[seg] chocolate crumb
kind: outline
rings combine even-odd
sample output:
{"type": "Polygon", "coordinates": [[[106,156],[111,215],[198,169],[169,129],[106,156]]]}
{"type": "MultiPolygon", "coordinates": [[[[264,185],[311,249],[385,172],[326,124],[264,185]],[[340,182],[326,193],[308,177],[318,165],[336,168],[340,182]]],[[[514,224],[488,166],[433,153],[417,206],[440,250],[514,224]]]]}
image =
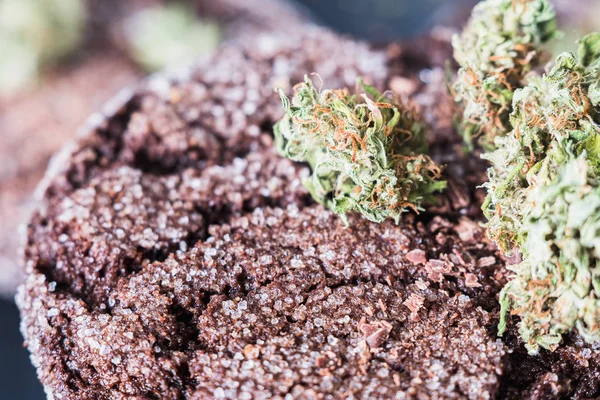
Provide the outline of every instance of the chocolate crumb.
{"type": "Polygon", "coordinates": [[[361,331],[366,342],[370,348],[378,348],[387,340],[388,336],[391,331],[393,327],[391,324],[385,321],[377,321],[374,323],[366,323],[364,318],[358,323],[358,329],[361,331]]]}
{"type": "Polygon", "coordinates": [[[416,249],[412,250],[406,254],[406,259],[415,264],[424,264],[427,262],[426,255],[424,251],[420,249],[416,249]]]}

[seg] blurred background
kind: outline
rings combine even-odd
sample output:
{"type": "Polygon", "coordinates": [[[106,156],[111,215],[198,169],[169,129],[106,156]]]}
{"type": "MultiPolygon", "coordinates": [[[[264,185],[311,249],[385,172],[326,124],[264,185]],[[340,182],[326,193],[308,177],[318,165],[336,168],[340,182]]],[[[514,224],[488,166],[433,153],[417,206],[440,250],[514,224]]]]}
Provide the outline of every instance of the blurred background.
{"type": "MultiPolygon", "coordinates": [[[[18,262],[19,232],[34,204],[34,190],[43,175],[51,155],[76,134],[85,119],[122,88],[133,84],[146,75],[158,70],[182,67],[209,53],[223,41],[252,40],[253,34],[267,30],[279,30],[291,35],[308,22],[318,23],[354,37],[371,41],[376,45],[413,38],[426,33],[436,25],[456,29],[463,24],[476,0],[191,0],[178,2],[155,0],[0,0],[0,322],[0,399],[18,399],[39,400],[45,397],[28,358],[18,326],[20,319],[12,297],[21,277],[18,262]]],[[[566,36],[555,47],[561,50],[572,49],[573,40],[582,33],[600,28],[600,0],[555,0],[566,36]]]]}

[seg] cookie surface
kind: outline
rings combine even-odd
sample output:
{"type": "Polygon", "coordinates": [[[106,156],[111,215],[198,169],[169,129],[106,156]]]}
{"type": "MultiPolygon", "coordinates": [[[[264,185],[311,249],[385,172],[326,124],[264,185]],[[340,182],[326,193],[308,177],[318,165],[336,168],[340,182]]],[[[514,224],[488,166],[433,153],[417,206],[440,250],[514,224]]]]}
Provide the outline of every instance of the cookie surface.
{"type": "MultiPolygon", "coordinates": [[[[506,279],[505,260],[486,239],[478,220],[480,195],[474,189],[486,168],[479,160],[452,150],[457,141],[451,126],[451,100],[444,94],[443,67],[430,61],[448,54],[449,45],[433,40],[411,49],[395,46],[379,51],[318,28],[309,28],[300,41],[276,36],[258,36],[253,45],[225,46],[212,59],[178,78],[154,77],[94,117],[92,129],[55,159],[44,183],[44,201],[28,225],[25,259],[27,279],[17,295],[27,346],[50,399],[361,398],[470,399],[493,398],[552,398],[552,390],[589,395],[594,387],[592,371],[586,380],[565,380],[566,371],[574,370],[576,356],[567,356],[561,371],[550,370],[556,363],[523,355],[521,344],[510,336],[504,342],[496,337],[497,311],[496,296],[506,279]],[[308,167],[279,157],[272,148],[272,124],[283,114],[273,86],[288,89],[307,73],[317,72],[328,87],[352,86],[359,75],[381,88],[397,85],[417,100],[434,128],[432,153],[448,166],[449,189],[429,213],[417,216],[408,213],[400,224],[374,224],[353,215],[347,228],[336,216],[313,202],[301,183],[308,167]]],[[[595,352],[572,344],[566,350],[595,359],[595,352]]]]}

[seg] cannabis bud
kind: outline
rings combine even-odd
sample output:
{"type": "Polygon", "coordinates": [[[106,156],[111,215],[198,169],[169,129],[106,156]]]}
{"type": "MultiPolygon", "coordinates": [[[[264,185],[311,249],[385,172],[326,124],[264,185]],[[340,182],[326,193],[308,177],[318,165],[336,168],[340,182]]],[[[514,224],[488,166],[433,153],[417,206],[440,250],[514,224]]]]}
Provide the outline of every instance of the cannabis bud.
{"type": "Polygon", "coordinates": [[[600,33],[588,35],[580,43],[578,55],[564,53],[558,56],[547,74],[540,76],[533,68],[543,61],[539,46],[557,35],[553,12],[547,0],[512,1],[508,0],[487,0],[478,5],[465,32],[454,40],[455,55],[461,67],[453,88],[462,106],[462,125],[466,139],[481,134],[485,149],[492,150],[482,156],[492,164],[488,170],[489,181],[484,185],[489,193],[482,207],[488,220],[488,236],[507,252],[520,251],[523,261],[512,268],[517,274],[500,293],[501,313],[499,335],[505,331],[508,312],[520,316],[519,331],[529,351],[535,354],[540,348],[555,349],[562,339],[562,335],[575,328],[588,343],[600,340],[600,225],[600,33]]]}
{"type": "Polygon", "coordinates": [[[526,74],[544,62],[545,54],[541,49],[541,45],[558,36],[556,28],[555,13],[548,0],[485,0],[475,6],[471,19],[461,35],[453,37],[454,56],[460,67],[457,78],[452,88],[455,99],[461,106],[462,116],[459,129],[467,144],[471,145],[472,139],[479,138],[479,143],[486,149],[494,148],[494,138],[506,134],[510,129],[509,117],[514,90],[526,85],[526,74]]]}
{"type": "Polygon", "coordinates": [[[42,69],[68,55],[75,50],[81,41],[86,13],[84,2],[80,0],[0,0],[0,46],[2,57],[0,64],[0,93],[10,93],[34,83],[38,78],[42,69]]]}
{"type": "Polygon", "coordinates": [[[200,19],[192,8],[184,4],[171,3],[166,5],[147,8],[137,12],[128,19],[125,24],[125,35],[132,58],[139,64],[149,71],[154,71],[169,68],[190,65],[200,57],[215,49],[220,41],[221,37],[220,28],[216,22],[200,19]]]}
{"type": "Polygon", "coordinates": [[[509,251],[524,244],[525,237],[521,228],[522,217],[529,212],[528,199],[531,186],[544,185],[553,177],[557,170],[568,161],[571,149],[577,155],[586,152],[588,161],[595,171],[600,165],[600,148],[598,118],[600,94],[598,76],[600,69],[599,48],[600,44],[599,35],[595,34],[586,37],[580,44],[579,59],[574,54],[564,53],[558,56],[554,66],[546,76],[531,77],[527,86],[514,92],[513,112],[510,118],[513,129],[511,133],[496,140],[497,148],[494,152],[484,155],[492,164],[489,170],[489,182],[484,185],[488,190],[488,197],[483,209],[489,219],[488,232],[504,250],[509,251]]]}
{"type": "Polygon", "coordinates": [[[488,211],[490,215],[489,230],[506,249],[516,246],[523,254],[523,262],[513,268],[518,274],[501,292],[502,317],[500,333],[504,330],[507,312],[511,309],[521,317],[519,330],[529,350],[535,352],[541,347],[552,349],[560,342],[562,335],[574,328],[589,342],[600,341],[600,303],[597,298],[600,287],[600,213],[600,187],[598,178],[600,170],[600,34],[591,34],[581,41],[578,57],[568,53],[560,54],[548,75],[534,80],[526,87],[515,92],[511,120],[514,131],[500,141],[498,149],[491,154],[490,182],[486,185],[490,194],[488,211]]]}
{"type": "Polygon", "coordinates": [[[401,214],[408,209],[420,210],[424,201],[433,200],[433,193],[445,188],[445,182],[440,181],[441,169],[425,153],[427,148],[425,127],[414,110],[397,99],[389,100],[371,87],[361,83],[366,94],[357,97],[344,90],[317,90],[309,78],[305,76],[305,82],[296,85],[291,103],[282,90],[278,89],[287,115],[274,126],[275,144],[282,155],[295,161],[308,162],[313,174],[303,182],[314,199],[340,215],[346,222],[345,213],[352,211],[359,212],[371,221],[381,222],[389,217],[398,222],[401,214]]]}
{"type": "Polygon", "coordinates": [[[500,333],[505,329],[507,311],[511,309],[522,318],[518,329],[530,352],[537,352],[539,347],[553,349],[560,343],[563,334],[575,328],[586,341],[592,343],[600,340],[600,185],[586,158],[586,154],[571,160],[560,169],[556,177],[543,185],[534,186],[530,196],[536,199],[523,224],[522,230],[525,237],[523,262],[513,268],[518,275],[501,291],[501,316],[500,333]]]}

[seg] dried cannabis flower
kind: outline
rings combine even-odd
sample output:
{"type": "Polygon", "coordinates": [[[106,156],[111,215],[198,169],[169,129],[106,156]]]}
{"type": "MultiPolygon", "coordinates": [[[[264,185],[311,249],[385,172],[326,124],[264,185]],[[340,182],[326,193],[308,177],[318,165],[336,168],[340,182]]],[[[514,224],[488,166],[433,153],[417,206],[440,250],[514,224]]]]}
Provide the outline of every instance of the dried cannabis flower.
{"type": "Polygon", "coordinates": [[[548,0],[487,0],[481,2],[474,8],[471,19],[461,35],[453,37],[454,56],[460,67],[457,79],[452,88],[455,98],[462,108],[460,131],[469,146],[477,136],[483,148],[490,149],[494,147],[494,138],[506,134],[510,129],[509,117],[514,90],[525,85],[527,73],[544,62],[545,54],[539,47],[557,36],[555,13],[548,0]]]}
{"type": "Polygon", "coordinates": [[[537,199],[523,224],[523,232],[525,237],[523,262],[513,268],[518,275],[501,291],[501,315],[500,332],[505,330],[507,313],[510,308],[521,317],[519,331],[529,351],[535,353],[541,347],[553,350],[560,343],[563,334],[576,327],[580,335],[588,342],[600,341],[600,183],[591,171],[585,155],[572,160],[561,169],[558,176],[546,185],[536,186],[531,195],[537,199]]]}
{"type": "Polygon", "coordinates": [[[589,162],[596,171],[600,166],[600,147],[598,119],[600,94],[598,79],[600,68],[600,35],[594,34],[586,37],[580,44],[579,59],[571,53],[564,53],[559,56],[549,74],[543,77],[532,77],[529,85],[514,92],[513,110],[510,120],[514,128],[510,134],[496,139],[497,150],[483,156],[493,164],[488,170],[489,182],[484,185],[488,190],[488,197],[483,207],[489,220],[488,233],[504,251],[509,251],[524,244],[525,239],[521,227],[524,216],[529,212],[528,199],[531,186],[544,185],[553,178],[558,168],[568,160],[567,154],[572,150],[578,155],[585,151],[589,162]]]}
{"type": "Polygon", "coordinates": [[[512,134],[503,139],[497,150],[488,157],[493,164],[488,185],[491,216],[489,229],[505,247],[518,246],[523,254],[523,262],[513,268],[518,274],[501,292],[501,334],[505,328],[508,309],[521,317],[519,330],[530,352],[536,352],[540,347],[552,349],[558,345],[563,334],[575,327],[587,342],[600,341],[600,240],[600,183],[598,179],[600,170],[600,34],[592,34],[581,40],[578,57],[568,53],[561,54],[548,75],[533,81],[526,87],[515,93],[513,114],[510,119],[515,128],[512,134]]]}
{"type": "Polygon", "coordinates": [[[508,311],[521,317],[519,331],[529,351],[535,354],[540,348],[555,349],[562,339],[562,335],[575,328],[588,343],[600,340],[600,235],[600,34],[587,35],[580,43],[578,56],[568,53],[559,55],[547,75],[541,76],[531,69],[543,62],[539,46],[556,36],[554,13],[546,0],[515,1],[489,0],[478,5],[468,28],[454,43],[457,60],[461,66],[454,88],[457,99],[463,103],[463,126],[465,139],[481,134],[484,147],[495,150],[482,156],[490,161],[489,180],[485,185],[489,194],[482,208],[489,220],[488,235],[505,251],[519,250],[523,261],[512,268],[517,276],[501,291],[501,317],[499,335],[506,329],[508,311]]]}
{"type": "Polygon", "coordinates": [[[220,41],[221,37],[220,28],[216,22],[200,19],[189,5],[175,2],[170,4],[144,9],[136,13],[125,22],[126,37],[132,58],[143,67],[149,71],[153,71],[190,65],[200,57],[215,49],[220,41]]]}
{"type": "Polygon", "coordinates": [[[420,210],[423,202],[433,199],[432,194],[444,188],[446,182],[440,181],[441,169],[424,153],[427,149],[424,124],[419,120],[415,111],[398,100],[391,102],[371,87],[363,84],[364,94],[357,98],[345,90],[330,90],[318,91],[309,78],[305,76],[305,81],[295,87],[291,103],[282,90],[278,89],[287,115],[274,128],[276,146],[283,155],[295,161],[309,162],[313,174],[303,182],[315,200],[329,208],[346,220],[345,214],[350,211],[358,211],[371,221],[380,222],[389,217],[398,222],[401,214],[408,209],[420,210]]]}

